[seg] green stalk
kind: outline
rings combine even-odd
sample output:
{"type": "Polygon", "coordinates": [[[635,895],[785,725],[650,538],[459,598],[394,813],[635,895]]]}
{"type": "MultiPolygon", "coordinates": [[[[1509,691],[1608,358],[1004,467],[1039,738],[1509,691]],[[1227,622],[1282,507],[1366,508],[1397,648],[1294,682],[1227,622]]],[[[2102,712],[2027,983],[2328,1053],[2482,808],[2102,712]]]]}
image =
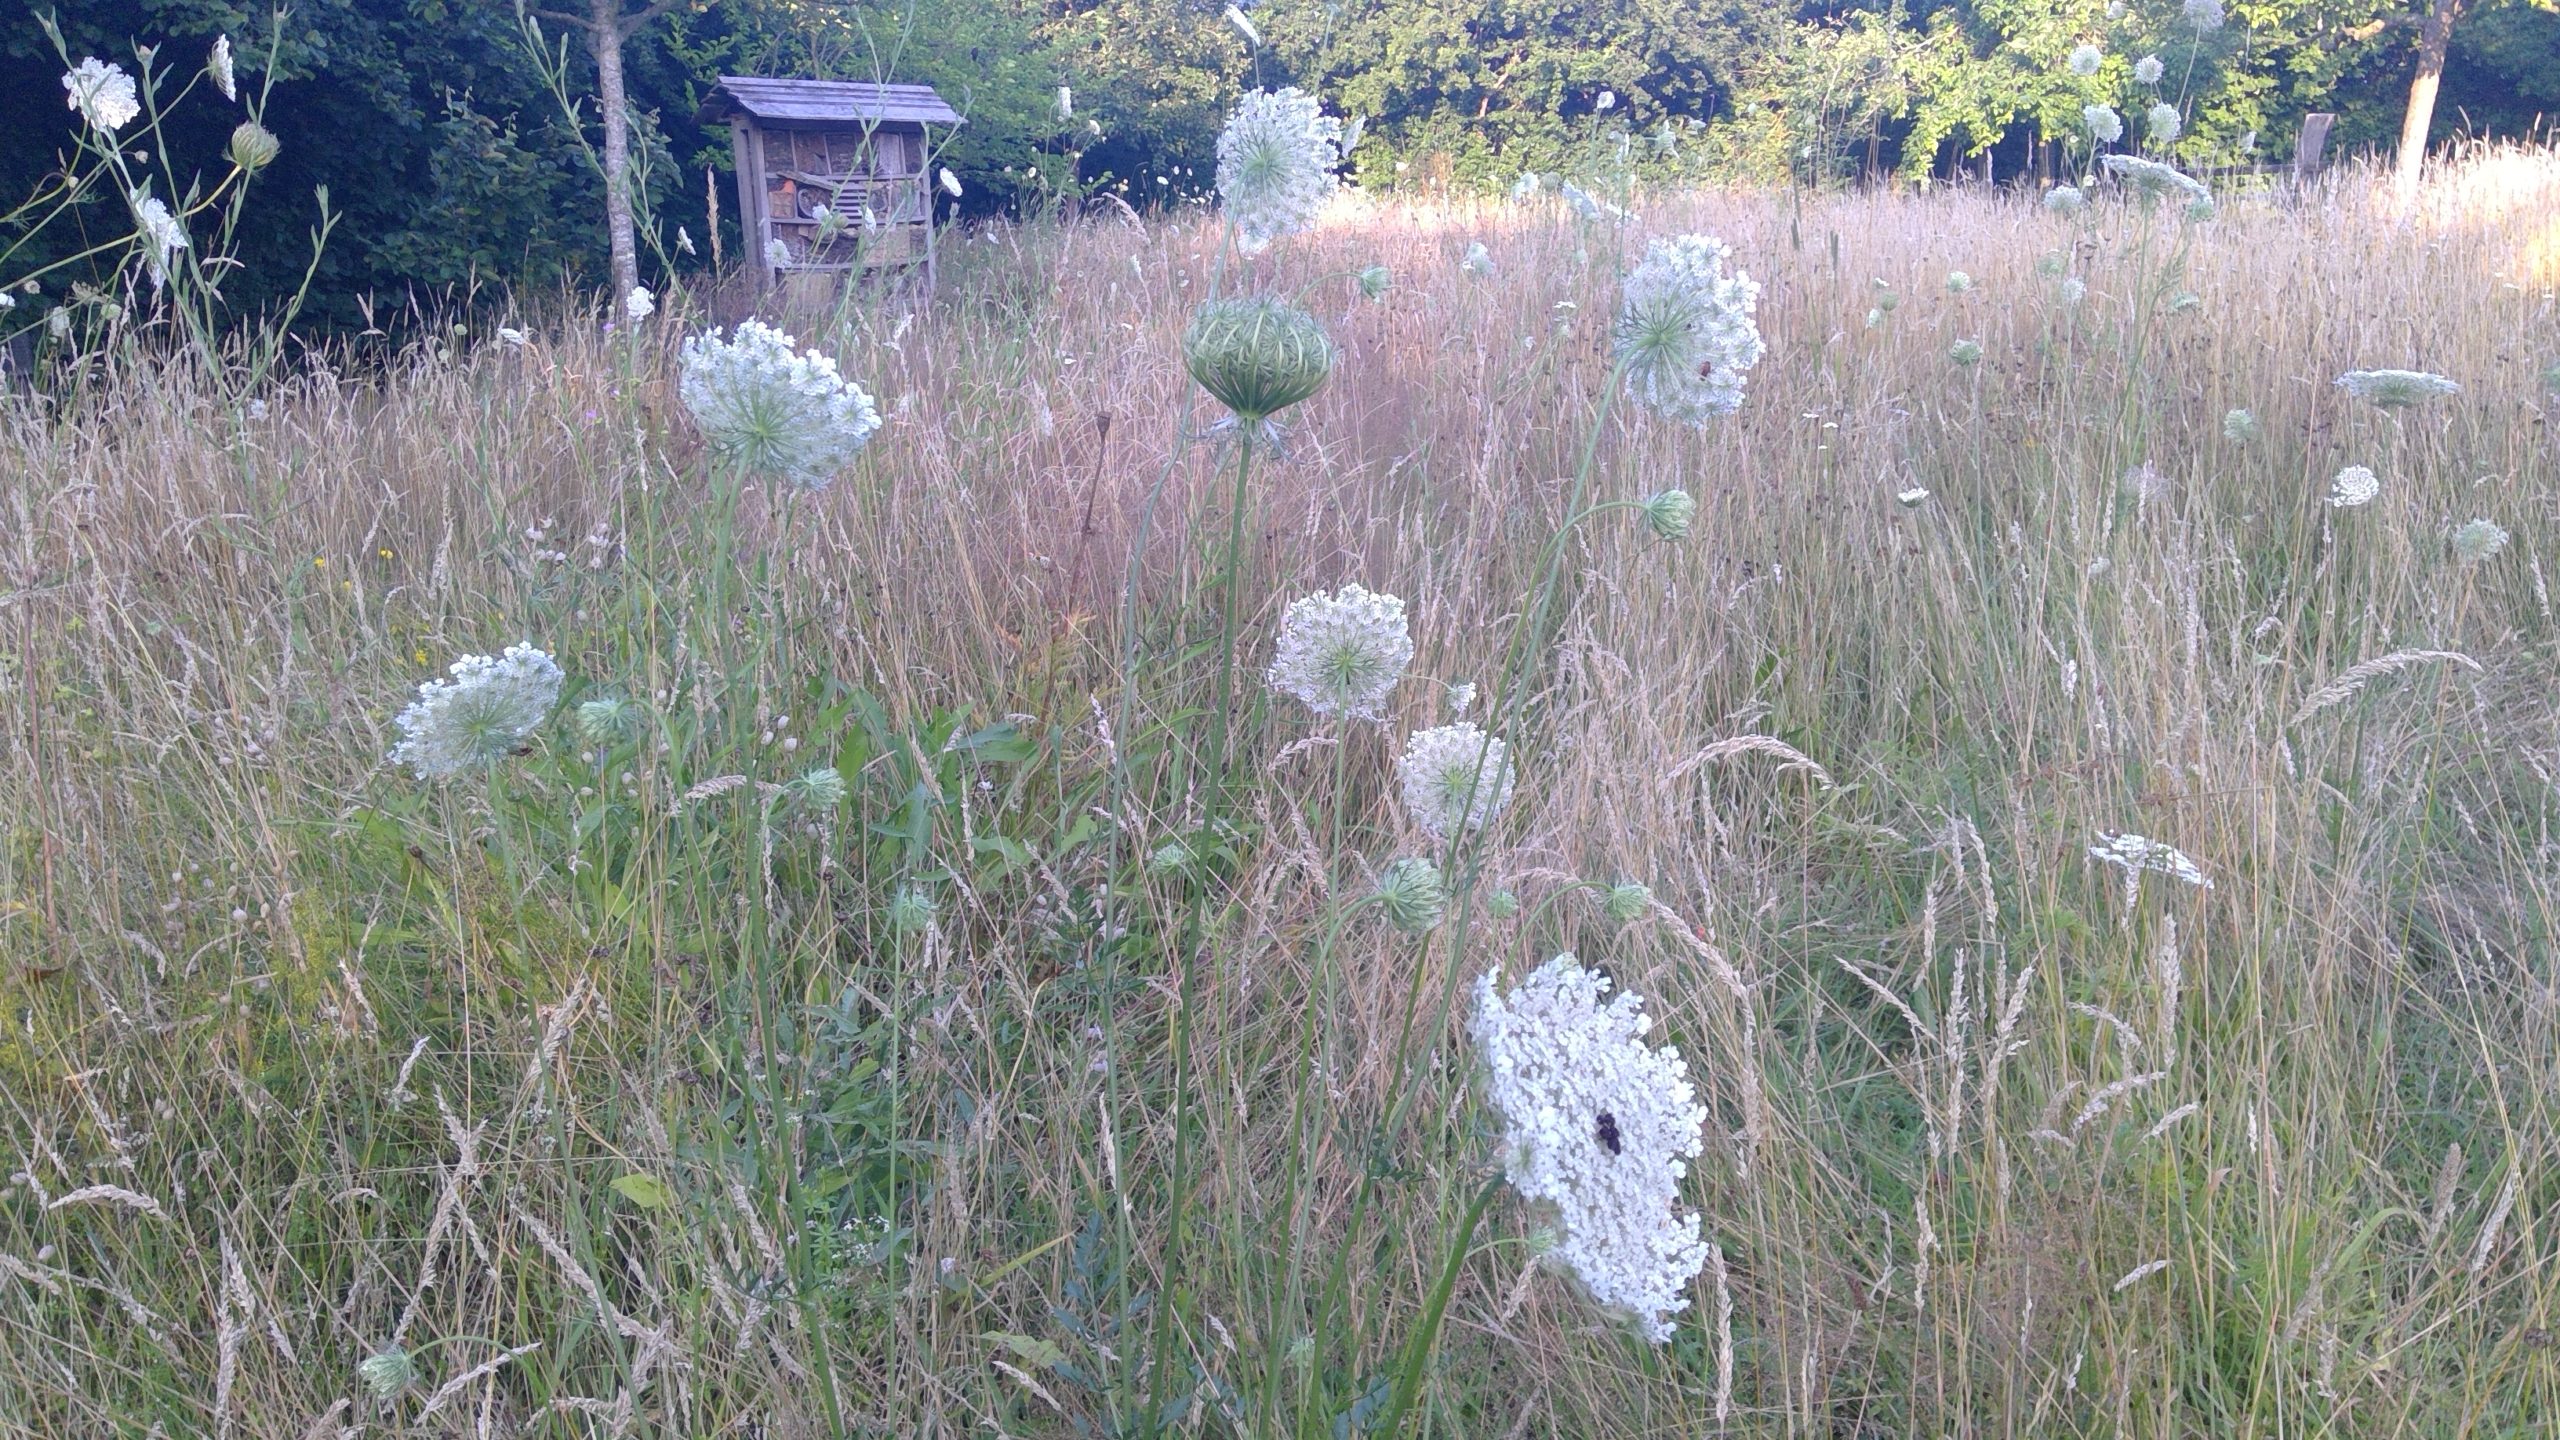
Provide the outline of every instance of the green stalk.
{"type": "MultiPolygon", "coordinates": [[[[1187,922],[1172,1039],[1173,1078],[1171,1092],[1175,1138],[1164,1271],[1169,1281],[1177,1272],[1185,1246],[1191,1188],[1189,1175],[1191,1112],[1186,1100],[1191,1068],[1191,1027],[1201,958],[1205,947],[1208,886],[1197,886],[1187,922]]],[[[1236,640],[1243,554],[1247,537],[1248,484],[1258,421],[1239,416],[1239,446],[1223,585],[1219,679],[1208,753],[1205,818],[1214,825],[1224,806],[1232,726],[1236,640]]],[[[1161,1414],[1174,1325],[1180,1320],[1177,1296],[1168,1284],[1163,1315],[1155,1329],[1149,1385],[1148,1425],[1161,1414]]]]}
{"type": "Polygon", "coordinates": [[[1386,1414],[1373,1433],[1383,1440],[1397,1440],[1403,1418],[1416,1396],[1457,1279],[1470,1250],[1473,1234],[1503,1183],[1498,1175],[1488,1179],[1466,1211],[1436,1285],[1428,1298],[1420,1326],[1409,1343],[1404,1364],[1386,1414]]]}

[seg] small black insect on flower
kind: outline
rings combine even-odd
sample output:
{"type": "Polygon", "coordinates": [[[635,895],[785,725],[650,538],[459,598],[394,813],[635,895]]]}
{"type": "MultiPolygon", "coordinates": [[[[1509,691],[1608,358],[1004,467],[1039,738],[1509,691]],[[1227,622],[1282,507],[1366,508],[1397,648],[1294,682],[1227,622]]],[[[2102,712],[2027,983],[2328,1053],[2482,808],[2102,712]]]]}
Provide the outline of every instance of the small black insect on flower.
{"type": "Polygon", "coordinates": [[[1596,1129],[1599,1142],[1613,1155],[1622,1154],[1622,1141],[1616,1119],[1610,1111],[1604,1110],[1597,1113],[1596,1129]]]}

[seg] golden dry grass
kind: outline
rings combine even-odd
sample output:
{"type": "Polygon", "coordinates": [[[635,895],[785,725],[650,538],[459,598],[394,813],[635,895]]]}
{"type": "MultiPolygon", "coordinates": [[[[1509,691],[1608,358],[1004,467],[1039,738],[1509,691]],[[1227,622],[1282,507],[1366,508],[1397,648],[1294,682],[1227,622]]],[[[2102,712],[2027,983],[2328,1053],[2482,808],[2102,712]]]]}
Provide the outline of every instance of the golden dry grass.
{"type": "Polygon", "coordinates": [[[1699,433],[1617,410],[1600,442],[1595,497],[1694,491],[1696,532],[1666,544],[1614,511],[1571,535],[1556,643],[1523,678],[1522,792],[1484,863],[1532,907],[1447,951],[1358,920],[1329,945],[1330,902],[1411,847],[1389,771],[1402,730],[1448,715],[1442,686],[1408,680],[1391,723],[1333,734],[1268,696],[1246,702],[1233,858],[1171,876],[1143,862],[1200,824],[1177,784],[1203,735],[1231,454],[1183,376],[1177,336],[1215,270],[1206,223],[986,232],[945,256],[943,291],[797,319],[879,397],[888,427],[832,491],[746,499],[734,576],[709,573],[722,525],[669,376],[677,328],[418,348],[379,370],[316,366],[248,418],[185,364],[114,362],[55,410],[13,409],[0,540],[0,996],[0,1432],[27,1434],[1137,1434],[1151,1396],[1196,1395],[1177,1428],[1201,1434],[1343,1434],[1410,1328],[1491,1143],[1455,1022],[1427,1030],[1443,986],[1572,948],[1648,997],[1715,1117],[1688,1190],[1722,1256],[1670,1346],[1636,1345],[1530,1259],[1538,1217],[1498,1205],[1463,1270],[1426,1398],[1431,1434],[1478,1437],[2536,1434],[2554,1419],[2555,993],[2560,967],[2560,444],[2551,157],[2492,154],[2450,173],[2403,225],[2353,176],[2308,197],[2235,197],[2195,229],[2108,201],[2079,223],[1988,194],[1643,196],[1623,233],[1537,207],[1358,210],[1216,282],[1279,289],[1382,261],[1398,288],[1372,305],[1337,278],[1310,292],[1344,359],[1254,482],[1241,650],[1254,667],[1288,598],[1352,578],[1408,601],[1422,678],[1493,684],[1592,417],[1620,262],[1652,234],[1709,230],[1761,281],[1768,352],[1742,414],[1699,433]],[[642,741],[591,761],[565,719],[491,787],[422,788],[380,761],[405,692],[455,654],[530,639],[653,717],[642,741]],[[1212,922],[1193,1013],[1196,1201],[1187,1249],[1166,1249],[1179,927],[1196,897],[1212,922]],[[2124,886],[2085,852],[2116,830],[2175,843],[2214,884],[2124,886]],[[2369,365],[2446,372],[2463,395],[2394,419],[2330,383],[2369,365]],[[774,784],[833,761],[853,784],[842,815],[817,816],[727,776],[774,784]],[[1561,891],[1577,879],[1647,883],[1659,904],[1626,927],[1561,891]],[[394,1342],[418,1351],[419,1382],[376,1401],[355,1366],[394,1342]],[[2448,536],[2476,516],[2512,532],[2503,554],[2465,565],[2448,536]],[[2382,475],[2371,507],[2323,503],[2344,464],[2382,475]],[[931,926],[897,933],[884,911],[910,885],[938,900],[931,926]],[[1394,1040],[1418,991],[1430,1054],[1400,1070],[1394,1040]],[[1335,1316],[1308,1294],[1339,1257],[1353,1293],[1335,1316]],[[1381,1198],[1348,1232],[1364,1170],[1381,1198]]]}

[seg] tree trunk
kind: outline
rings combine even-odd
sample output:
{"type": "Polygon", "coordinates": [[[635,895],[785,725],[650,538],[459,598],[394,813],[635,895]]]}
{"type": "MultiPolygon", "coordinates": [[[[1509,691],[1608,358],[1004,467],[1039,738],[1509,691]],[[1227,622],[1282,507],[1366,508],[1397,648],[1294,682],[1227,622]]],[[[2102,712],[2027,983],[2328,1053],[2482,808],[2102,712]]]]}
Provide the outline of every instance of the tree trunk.
{"type": "Polygon", "coordinates": [[[2415,199],[2447,52],[2450,32],[2464,0],[2433,0],[2422,31],[2416,75],[2413,81],[2398,148],[2395,183],[2399,201],[2404,208],[2415,199]]]}
{"type": "Polygon", "coordinates": [[[622,49],[625,33],[620,0],[591,0],[590,39],[598,67],[599,95],[603,131],[606,208],[615,303],[619,305],[638,284],[633,216],[629,188],[629,143],[622,49]]]}

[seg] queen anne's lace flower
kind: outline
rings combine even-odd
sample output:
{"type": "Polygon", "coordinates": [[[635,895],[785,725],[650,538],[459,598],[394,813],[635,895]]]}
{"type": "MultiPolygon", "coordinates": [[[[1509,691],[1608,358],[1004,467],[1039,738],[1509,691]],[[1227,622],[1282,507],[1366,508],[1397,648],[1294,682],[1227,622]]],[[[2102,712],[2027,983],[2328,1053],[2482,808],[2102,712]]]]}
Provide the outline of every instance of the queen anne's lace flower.
{"type": "Polygon", "coordinates": [[[2074,48],[2067,56],[2067,67],[2073,75],[2085,78],[2095,76],[2101,67],[2103,59],[2102,53],[2096,45],[2084,43],[2074,48]]]}
{"type": "Polygon", "coordinates": [[[1570,1270],[1597,1303],[1630,1315],[1647,1339],[1660,1344],[1673,1334],[1672,1318],[1688,1306],[1683,1290],[1707,1262],[1700,1214],[1681,1205],[1680,1187],[1690,1160],[1702,1153],[1705,1112],[1676,1048],[1653,1049],[1643,1040],[1651,1025],[1640,997],[1625,992],[1604,1000],[1611,982],[1566,954],[1547,962],[1507,995],[1500,990],[1498,969],[1479,978],[1469,1029],[1487,1070],[1487,1098],[1502,1120],[1505,1176],[1526,1201],[1555,1210],[1560,1238],[1547,1257],[1570,1270]]]}
{"type": "Polygon", "coordinates": [[[2053,187],[2044,198],[2043,204],[2048,211],[2057,215],[2076,216],[2086,209],[2086,196],[2079,188],[2066,184],[2061,184],[2053,187]]]}
{"type": "Polygon", "coordinates": [[[1443,840],[1461,831],[1481,829],[1504,809],[1513,795],[1514,775],[1504,742],[1470,722],[1462,721],[1413,733],[1398,764],[1403,799],[1417,826],[1443,840]]]}
{"type": "Polygon", "coordinates": [[[2148,86],[2158,84],[2164,73],[2163,63],[2155,53],[2145,56],[2136,62],[2133,73],[2137,83],[2148,86]]]}
{"type": "Polygon", "coordinates": [[[2211,888],[2213,882],[2189,856],[2168,844],[2131,833],[2112,834],[2101,832],[2098,844],[2091,846],[2088,852],[2093,858],[2122,869],[2125,873],[2128,891],[2136,889],[2142,872],[2163,873],[2195,887],[2211,888]]]}
{"type": "Polygon", "coordinates": [[[2111,144],[2121,139],[2123,134],[2123,119],[2113,107],[2102,104],[2091,104],[2083,107],[2084,124],[2099,144],[2111,144]]]}
{"type": "Polygon", "coordinates": [[[1442,872],[1430,859],[1410,856],[1392,863],[1380,876],[1373,898],[1392,926],[1408,934],[1423,934],[1438,926],[1446,914],[1447,894],[1442,872]]]}
{"type": "Polygon", "coordinates": [[[1335,171],[1343,156],[1341,121],[1323,114],[1318,100],[1292,86],[1274,92],[1258,90],[1246,94],[1231,113],[1217,143],[1216,185],[1242,248],[1250,253],[1262,249],[1274,239],[1308,230],[1337,186],[1335,171]]]}
{"type": "Polygon", "coordinates": [[[2507,546],[2511,538],[2508,531],[2494,522],[2483,518],[2476,518],[2460,527],[2453,533],[2453,546],[2462,562],[2474,564],[2493,558],[2507,546]]]}
{"type": "Polygon", "coordinates": [[[2354,397],[2384,408],[2403,408],[2459,393],[2462,386],[2447,377],[2427,372],[2387,369],[2349,371],[2339,376],[2334,383],[2354,397]]]}
{"type": "Polygon", "coordinates": [[[2260,431],[2259,423],[2252,412],[2244,408],[2235,408],[2226,412],[2223,421],[2223,431],[2227,439],[2240,444],[2256,439],[2260,431]]]}
{"type": "Polygon", "coordinates": [[[833,359],[815,351],[795,354],[793,337],[753,319],[740,323],[734,341],[723,341],[718,330],[686,339],[681,350],[680,396],[717,453],[751,473],[771,476],[804,488],[822,488],[877,430],[881,420],[868,393],[840,375],[833,359]]]}
{"type": "Polygon", "coordinates": [[[237,101],[236,75],[232,48],[226,33],[218,37],[209,55],[207,69],[216,86],[227,100],[237,101]]]}
{"type": "Polygon", "coordinates": [[[169,263],[178,251],[188,248],[189,240],[183,224],[156,198],[137,188],[129,196],[138,231],[148,250],[146,258],[155,280],[164,279],[169,263]]]}
{"type": "Polygon", "coordinates": [[[1760,286],[1745,273],[1724,271],[1730,248],[1716,238],[1694,234],[1652,241],[1645,258],[1625,280],[1615,346],[1633,399],[1668,418],[1694,425],[1736,411],[1742,403],[1747,374],[1766,352],[1754,315],[1760,286]]]}
{"type": "Polygon", "coordinates": [[[80,114],[88,124],[111,135],[134,121],[141,111],[134,79],[115,64],[88,57],[63,76],[61,80],[68,94],[68,108],[80,114]]]}
{"type": "Polygon", "coordinates": [[[450,679],[422,682],[416,699],[395,718],[403,737],[390,752],[392,762],[406,764],[422,779],[444,778],[495,764],[522,743],[550,715],[563,683],[563,673],[548,653],[519,643],[497,657],[465,655],[450,666],[450,679]]]}
{"type": "Polygon", "coordinates": [[[1655,493],[1643,502],[1641,510],[1648,528],[1660,539],[1671,541],[1683,539],[1689,534],[1698,511],[1698,502],[1685,490],[1674,488],[1655,493]]]}
{"type": "Polygon", "coordinates": [[[1480,242],[1471,242],[1460,264],[1461,271],[1471,275],[1490,275],[1494,269],[1494,263],[1486,247],[1480,242]]]}
{"type": "Polygon", "coordinates": [[[635,286],[624,295],[623,308],[628,319],[636,324],[647,319],[656,311],[656,300],[654,294],[646,286],[635,286]]]}
{"type": "Polygon", "coordinates": [[[2142,196],[2146,203],[2164,199],[2191,206],[2202,204],[2209,212],[2213,196],[2207,186],[2167,164],[2131,155],[2110,154],[2102,161],[2110,174],[2142,196]]]}
{"type": "Polygon", "coordinates": [[[2225,23],[2225,10],[2222,0],[2184,0],[2182,14],[2190,26],[2200,34],[2218,31],[2225,23]]]}
{"type": "Polygon", "coordinates": [[[2341,469],[2334,478],[2327,503],[2334,508],[2351,508],[2363,506],[2378,498],[2381,489],[2380,480],[2369,467],[2352,465],[2341,469]]]}
{"type": "Polygon", "coordinates": [[[1268,679],[1273,687],[1298,699],[1319,714],[1375,718],[1415,654],[1402,601],[1394,595],[1372,592],[1354,583],[1334,592],[1320,592],[1292,601],[1284,615],[1268,679]]]}
{"type": "Polygon", "coordinates": [[[2182,118],[2175,106],[2164,101],[2151,106],[2146,113],[2149,140],[2156,146],[2165,146],[2176,140],[2182,129],[2182,118]]]}

